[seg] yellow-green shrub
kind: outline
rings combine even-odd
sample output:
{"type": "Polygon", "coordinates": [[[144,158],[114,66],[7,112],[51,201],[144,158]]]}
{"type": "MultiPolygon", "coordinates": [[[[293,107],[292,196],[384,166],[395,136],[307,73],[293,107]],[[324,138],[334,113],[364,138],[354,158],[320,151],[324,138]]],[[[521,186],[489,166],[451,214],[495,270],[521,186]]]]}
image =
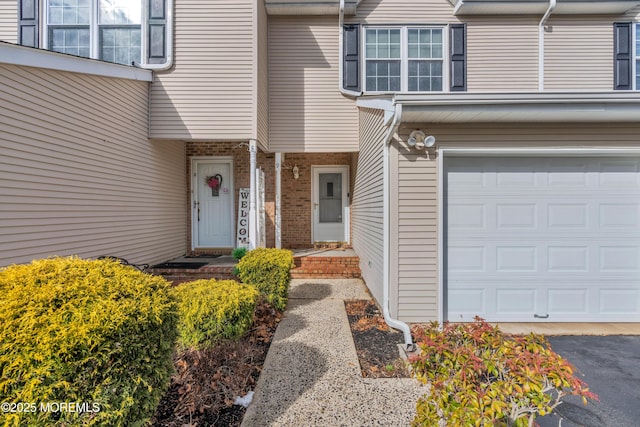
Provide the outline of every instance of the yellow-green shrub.
{"type": "Polygon", "coordinates": [[[290,277],[290,271],[293,266],[293,255],[291,251],[282,249],[262,248],[258,248],[248,252],[237,264],[238,276],[243,283],[254,285],[276,309],[282,310],[286,307],[290,277]]]}
{"type": "Polygon", "coordinates": [[[172,355],[175,347],[177,315],[175,303],[169,294],[169,283],[162,278],[148,275],[112,260],[93,261],[70,257],[38,260],[26,265],[14,265],[0,270],[0,402],[29,405],[28,412],[18,412],[18,406],[3,414],[5,426],[144,425],[152,414],[167,386],[172,370],[172,355]],[[58,410],[61,403],[86,403],[82,412],[66,409],[58,410]]]}
{"type": "Polygon", "coordinates": [[[179,335],[178,341],[181,346],[200,349],[212,346],[222,339],[233,339],[241,337],[252,324],[253,316],[259,293],[253,286],[241,284],[233,280],[226,280],[220,281],[203,279],[181,284],[173,290],[178,302],[179,312],[179,321],[178,325],[179,335]]]}

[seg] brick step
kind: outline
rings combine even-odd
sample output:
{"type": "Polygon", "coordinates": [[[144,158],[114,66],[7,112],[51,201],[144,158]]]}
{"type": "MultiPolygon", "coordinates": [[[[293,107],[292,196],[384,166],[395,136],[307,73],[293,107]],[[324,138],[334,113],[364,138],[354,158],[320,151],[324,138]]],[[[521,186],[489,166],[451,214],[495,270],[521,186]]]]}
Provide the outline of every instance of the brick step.
{"type": "Polygon", "coordinates": [[[291,270],[291,278],[361,278],[361,273],[359,266],[359,257],[355,256],[339,256],[335,257],[327,256],[300,256],[294,258],[294,262],[295,268],[291,270]]]}
{"type": "Polygon", "coordinates": [[[355,256],[344,256],[340,257],[322,256],[302,256],[298,257],[294,257],[294,263],[296,267],[303,267],[321,265],[328,265],[350,267],[359,268],[359,257],[355,256]]]}
{"type": "Polygon", "coordinates": [[[232,280],[236,280],[236,277],[233,273],[233,266],[204,266],[198,269],[151,269],[150,274],[160,275],[170,282],[174,285],[181,283],[202,279],[232,280]]]}
{"type": "Polygon", "coordinates": [[[291,272],[291,278],[294,279],[325,278],[361,278],[361,273],[360,269],[334,269],[336,270],[328,269],[293,269],[291,272]]]}

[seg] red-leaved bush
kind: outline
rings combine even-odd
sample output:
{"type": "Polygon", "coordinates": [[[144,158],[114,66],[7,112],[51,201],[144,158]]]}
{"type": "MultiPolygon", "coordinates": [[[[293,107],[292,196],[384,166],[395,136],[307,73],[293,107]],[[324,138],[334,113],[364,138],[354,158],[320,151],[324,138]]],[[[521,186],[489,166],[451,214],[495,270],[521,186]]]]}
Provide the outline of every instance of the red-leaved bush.
{"type": "Polygon", "coordinates": [[[588,399],[598,400],[596,395],[588,390],[587,385],[574,375],[574,368],[570,363],[551,350],[549,343],[543,336],[532,334],[524,336],[509,336],[477,317],[475,323],[457,324],[446,323],[442,327],[435,321],[427,327],[414,327],[412,332],[422,353],[409,359],[415,377],[422,382],[430,385],[429,393],[418,401],[414,426],[534,426],[535,416],[548,414],[561,403],[562,398],[568,394],[581,396],[585,406],[588,399]]]}

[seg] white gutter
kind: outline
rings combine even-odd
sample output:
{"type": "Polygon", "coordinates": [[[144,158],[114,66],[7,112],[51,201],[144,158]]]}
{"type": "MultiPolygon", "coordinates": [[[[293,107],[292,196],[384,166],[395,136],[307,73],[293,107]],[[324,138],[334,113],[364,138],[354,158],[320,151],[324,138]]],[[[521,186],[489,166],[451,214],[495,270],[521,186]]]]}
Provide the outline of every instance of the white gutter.
{"type": "Polygon", "coordinates": [[[542,18],[538,26],[539,34],[539,55],[538,90],[542,92],[544,89],[544,74],[545,52],[545,41],[544,32],[545,30],[544,25],[556,6],[556,0],[549,0],[549,6],[542,18]]]}
{"type": "Polygon", "coordinates": [[[343,46],[344,40],[343,32],[344,18],[345,0],[340,0],[339,9],[339,76],[338,83],[340,92],[344,95],[350,97],[357,97],[363,94],[359,92],[348,90],[343,88],[343,62],[344,48],[343,46]]]}
{"type": "Polygon", "coordinates": [[[390,267],[390,185],[389,181],[390,173],[389,153],[391,140],[398,129],[401,122],[402,112],[402,104],[396,104],[396,109],[393,121],[383,142],[383,301],[382,305],[385,322],[391,327],[402,331],[404,336],[405,345],[407,351],[415,351],[415,346],[412,339],[410,328],[407,324],[391,317],[389,309],[390,267]]]}

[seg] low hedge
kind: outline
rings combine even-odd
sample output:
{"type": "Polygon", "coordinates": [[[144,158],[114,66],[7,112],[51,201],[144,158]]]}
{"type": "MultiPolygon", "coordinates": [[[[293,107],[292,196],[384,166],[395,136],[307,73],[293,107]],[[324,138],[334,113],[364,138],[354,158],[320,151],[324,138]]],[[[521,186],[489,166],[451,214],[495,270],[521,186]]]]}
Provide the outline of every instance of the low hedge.
{"type": "Polygon", "coordinates": [[[87,425],[116,425],[141,426],[147,423],[167,386],[172,372],[172,359],[177,333],[177,318],[176,305],[169,293],[169,283],[162,278],[148,275],[112,260],[93,261],[70,257],[38,260],[26,265],[15,265],[0,269],[0,347],[0,403],[10,403],[3,415],[5,426],[30,425],[74,426],[87,425]]]}
{"type": "Polygon", "coordinates": [[[238,272],[238,276],[242,282],[253,285],[258,289],[268,302],[272,304],[276,309],[281,311],[285,309],[287,303],[290,278],[290,271],[293,267],[293,254],[290,250],[267,248],[258,248],[248,252],[238,263],[236,267],[238,272]]]}
{"type": "Polygon", "coordinates": [[[223,339],[235,339],[243,336],[252,324],[253,316],[259,293],[253,286],[241,284],[233,280],[217,281],[213,279],[203,279],[181,284],[172,290],[178,302],[179,314],[179,321],[178,326],[179,334],[178,343],[184,348],[200,349],[213,347],[216,343],[223,339]]]}

